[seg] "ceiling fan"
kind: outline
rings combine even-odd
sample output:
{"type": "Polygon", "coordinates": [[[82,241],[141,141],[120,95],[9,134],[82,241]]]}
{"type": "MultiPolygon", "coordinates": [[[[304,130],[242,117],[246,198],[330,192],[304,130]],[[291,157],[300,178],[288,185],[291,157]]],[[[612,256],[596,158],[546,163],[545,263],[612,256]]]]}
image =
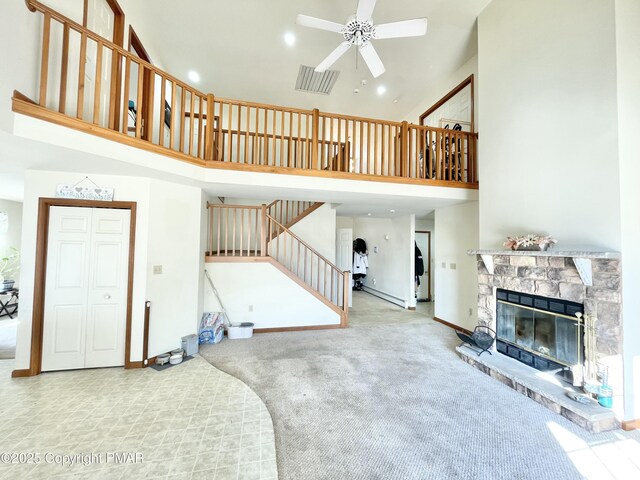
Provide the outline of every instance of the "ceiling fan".
{"type": "Polygon", "coordinates": [[[335,32],[341,34],[345,40],[334,50],[315,68],[315,72],[323,72],[336,62],[343,54],[353,46],[357,47],[373,76],[377,77],[385,72],[385,68],[371,42],[372,40],[426,35],[428,19],[424,18],[373,25],[372,14],[377,0],[359,0],[355,15],[348,18],[345,25],[301,14],[297,16],[296,23],[302,26],[335,32]]]}

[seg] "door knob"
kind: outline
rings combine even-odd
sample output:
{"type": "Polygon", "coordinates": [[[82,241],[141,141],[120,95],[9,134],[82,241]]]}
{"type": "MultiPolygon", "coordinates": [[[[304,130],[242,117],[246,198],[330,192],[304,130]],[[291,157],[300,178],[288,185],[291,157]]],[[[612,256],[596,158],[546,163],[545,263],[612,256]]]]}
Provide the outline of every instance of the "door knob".
{"type": "Polygon", "coordinates": [[[104,296],[105,299],[110,299],[111,297],[111,295],[107,294],[105,295],[104,296]]]}

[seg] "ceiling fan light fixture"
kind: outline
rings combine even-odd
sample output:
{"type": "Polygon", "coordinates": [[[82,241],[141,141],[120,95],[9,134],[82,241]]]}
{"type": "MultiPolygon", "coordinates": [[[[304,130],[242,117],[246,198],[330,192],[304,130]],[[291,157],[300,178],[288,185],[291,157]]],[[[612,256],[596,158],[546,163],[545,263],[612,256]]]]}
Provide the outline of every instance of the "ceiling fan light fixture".
{"type": "Polygon", "coordinates": [[[374,78],[376,78],[385,72],[385,68],[372,43],[375,40],[391,38],[399,38],[425,35],[427,30],[427,18],[422,18],[375,25],[372,16],[377,0],[359,0],[355,15],[349,17],[344,25],[335,22],[299,14],[296,19],[296,24],[303,26],[338,33],[343,36],[343,42],[323,60],[316,68],[316,72],[322,72],[332,66],[350,47],[355,46],[358,50],[374,78]]]}

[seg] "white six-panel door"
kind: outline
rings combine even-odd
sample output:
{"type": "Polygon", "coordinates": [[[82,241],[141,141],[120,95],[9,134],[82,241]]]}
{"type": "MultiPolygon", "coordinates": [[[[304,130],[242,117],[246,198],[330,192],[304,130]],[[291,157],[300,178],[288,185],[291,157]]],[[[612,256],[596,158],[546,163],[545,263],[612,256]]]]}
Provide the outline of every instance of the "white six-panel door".
{"type": "Polygon", "coordinates": [[[65,207],[51,207],[48,239],[42,362],[42,371],[115,366],[123,365],[126,320],[130,211],[117,209],[65,207]]]}

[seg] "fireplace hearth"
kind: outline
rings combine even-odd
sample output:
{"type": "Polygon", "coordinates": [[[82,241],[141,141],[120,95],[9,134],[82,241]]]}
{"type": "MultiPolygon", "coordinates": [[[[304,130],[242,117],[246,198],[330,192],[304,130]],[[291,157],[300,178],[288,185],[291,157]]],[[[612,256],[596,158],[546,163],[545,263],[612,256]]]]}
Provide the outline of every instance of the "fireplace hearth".
{"type": "Polygon", "coordinates": [[[496,349],[501,353],[516,359],[530,366],[543,371],[569,369],[577,365],[582,365],[584,357],[583,338],[584,330],[581,320],[583,312],[583,305],[573,302],[517,292],[497,288],[496,330],[497,334],[496,349]]]}

